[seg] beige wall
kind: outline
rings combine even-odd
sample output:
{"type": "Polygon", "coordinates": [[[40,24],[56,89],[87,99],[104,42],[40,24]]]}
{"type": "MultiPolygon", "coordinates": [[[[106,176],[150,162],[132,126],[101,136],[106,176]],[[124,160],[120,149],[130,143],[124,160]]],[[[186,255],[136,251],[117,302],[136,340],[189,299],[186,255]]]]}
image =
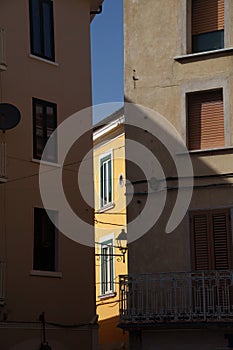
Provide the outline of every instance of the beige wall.
{"type": "MultiPolygon", "coordinates": [[[[30,322],[38,321],[39,314],[44,310],[48,321],[64,324],[88,324],[95,314],[94,265],[94,249],[77,244],[59,232],[58,270],[63,277],[48,277],[31,275],[33,260],[33,207],[42,207],[38,184],[38,174],[39,164],[33,160],[32,101],[32,97],[56,103],[58,114],[58,124],[73,113],[91,105],[90,40],[90,4],[87,0],[54,1],[55,63],[47,62],[30,56],[29,4],[28,0],[10,1],[2,0],[0,6],[0,26],[6,30],[6,48],[7,70],[0,73],[1,102],[7,102],[16,105],[21,113],[22,120],[16,128],[0,135],[0,141],[4,138],[7,144],[7,172],[8,182],[0,185],[0,211],[1,215],[0,238],[1,245],[0,260],[7,261],[6,288],[6,302],[0,311],[0,322],[5,314],[9,322],[27,322],[21,335],[14,337],[14,332],[20,333],[18,323],[5,332],[5,324],[0,324],[5,334],[5,349],[10,349],[19,342],[24,341],[32,337],[27,328],[31,327],[30,322]]],[[[92,349],[94,343],[91,333],[97,329],[90,325],[81,330],[73,331],[71,337],[70,330],[59,332],[59,338],[65,349],[74,349],[79,345],[86,349],[92,349]]],[[[81,199],[80,193],[74,190],[78,174],[66,171],[64,177],[64,184],[68,197],[74,210],[78,211],[82,202],[82,212],[88,222],[93,225],[93,212],[81,199]]],[[[82,154],[92,148],[92,136],[90,132],[73,151],[68,160],[80,163],[82,154]]],[[[87,127],[91,128],[91,115],[87,122],[87,127]]],[[[52,331],[48,330],[47,337],[50,342],[50,332],[53,340],[52,331]]],[[[88,176],[92,176],[92,166],[91,162],[88,176]]],[[[40,336],[40,330],[33,332],[40,336]]],[[[90,191],[93,189],[89,183],[90,191]]],[[[32,348],[28,345],[25,349],[32,348]]],[[[93,233],[92,227],[89,232],[93,233]]]]}
{"type": "MultiPolygon", "coordinates": [[[[189,12],[191,0],[124,0],[125,88],[125,100],[148,107],[159,113],[176,127],[182,138],[186,143],[186,105],[185,94],[194,91],[222,88],[224,100],[225,144],[225,149],[221,150],[195,151],[190,153],[195,176],[202,175],[214,175],[232,173],[233,121],[232,123],[233,103],[232,47],[233,43],[233,1],[225,0],[225,49],[217,53],[199,54],[182,57],[190,53],[190,42],[186,42],[190,29],[188,25],[189,12]]],[[[129,273],[145,273],[183,271],[191,271],[189,216],[188,212],[176,229],[170,234],[165,234],[165,229],[177,196],[177,191],[168,189],[166,204],[162,214],[156,224],[143,236],[129,245],[129,273]]],[[[132,328],[127,325],[126,329],[130,329],[130,349],[136,350],[165,349],[223,349],[228,345],[223,335],[229,331],[220,331],[219,327],[207,329],[186,330],[184,324],[163,322],[163,325],[143,326],[135,322],[132,328]],[[142,327],[141,339],[139,332],[142,327]]],[[[186,210],[201,209],[233,208],[233,182],[232,177],[208,177],[196,178],[194,182],[195,186],[190,206],[186,210]]],[[[176,167],[166,151],[150,134],[150,130],[137,129],[127,126],[126,131],[126,136],[146,146],[158,159],[167,177],[177,175],[176,167]]],[[[128,222],[138,215],[146,203],[146,196],[140,195],[135,195],[127,210],[128,222]]],[[[132,182],[142,180],[142,174],[128,162],[127,167],[127,178],[132,182]]],[[[135,185],[136,192],[147,191],[147,183],[135,185]]],[[[153,170],[148,163],[147,173],[149,180],[153,175],[153,170]]],[[[176,181],[170,181],[167,186],[177,186],[176,181]]],[[[171,134],[168,129],[167,138],[171,138],[171,134]]],[[[133,234],[128,226],[128,235],[133,234]]],[[[231,231],[233,226],[231,209],[231,231]]],[[[127,125],[127,111],[125,111],[126,125],[127,125]]],[[[157,120],[154,115],[155,130],[157,120]]],[[[160,193],[155,194],[159,199],[160,193]]]]}
{"type": "MultiPolygon", "coordinates": [[[[192,57],[185,60],[180,57],[185,54],[185,39],[186,35],[185,16],[190,4],[184,0],[141,0],[125,0],[124,5],[125,85],[125,101],[136,103],[150,108],[158,112],[175,126],[185,142],[186,128],[185,93],[215,88],[223,88],[225,120],[225,145],[229,149],[220,151],[192,152],[191,158],[195,175],[209,175],[228,173],[232,172],[232,143],[233,127],[232,118],[233,106],[231,102],[233,97],[232,53],[228,51],[217,54],[192,57]],[[134,82],[133,75],[139,79],[134,82]]],[[[168,196],[164,212],[154,228],[140,239],[130,245],[129,256],[129,272],[145,272],[183,270],[190,270],[189,224],[187,216],[171,235],[164,235],[166,223],[173,207],[176,194],[168,190],[168,196]]],[[[218,179],[195,179],[195,185],[202,185],[217,184],[217,187],[195,189],[191,204],[189,209],[204,209],[228,207],[233,207],[232,194],[232,179],[228,178],[218,179]],[[228,184],[229,188],[220,189],[218,185],[228,184]]],[[[161,152],[162,148],[147,134],[140,130],[128,129],[128,135],[151,149],[159,159],[168,176],[176,176],[176,167],[167,157],[167,153],[161,152]]],[[[225,0],[225,48],[230,49],[233,44],[233,5],[231,1],[225,0]]],[[[131,220],[135,213],[141,209],[146,198],[135,196],[131,205],[128,209],[128,219],[131,220]]],[[[138,180],[141,175],[127,166],[127,176],[133,180],[138,180]]],[[[151,177],[153,172],[151,168],[151,177]]]]}

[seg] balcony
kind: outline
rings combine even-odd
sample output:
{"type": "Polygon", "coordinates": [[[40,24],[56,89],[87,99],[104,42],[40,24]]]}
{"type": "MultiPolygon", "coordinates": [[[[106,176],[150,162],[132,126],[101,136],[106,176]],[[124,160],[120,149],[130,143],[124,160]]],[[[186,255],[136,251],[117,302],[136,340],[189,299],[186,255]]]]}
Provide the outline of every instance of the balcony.
{"type": "Polygon", "coordinates": [[[6,280],[6,263],[0,261],[0,305],[4,305],[5,301],[5,296],[6,284],[5,286],[6,280]]]}
{"type": "Polygon", "coordinates": [[[120,315],[121,323],[173,323],[184,322],[188,323],[201,322],[226,322],[233,321],[233,271],[229,270],[223,271],[179,272],[136,275],[126,275],[120,276],[120,315]]]}

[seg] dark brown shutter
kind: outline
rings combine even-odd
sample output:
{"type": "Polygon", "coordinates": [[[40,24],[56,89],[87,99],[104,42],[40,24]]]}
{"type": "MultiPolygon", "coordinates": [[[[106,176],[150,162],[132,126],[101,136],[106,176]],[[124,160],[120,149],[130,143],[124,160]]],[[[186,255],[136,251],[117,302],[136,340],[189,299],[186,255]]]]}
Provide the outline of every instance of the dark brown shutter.
{"type": "Polygon", "coordinates": [[[231,239],[230,216],[229,210],[218,210],[194,212],[190,212],[191,232],[191,261],[193,270],[222,270],[231,269],[231,239]]]}
{"type": "Polygon", "coordinates": [[[210,32],[224,29],[224,0],[192,0],[192,33],[193,35],[210,32]]]}
{"type": "Polygon", "coordinates": [[[230,244],[229,223],[229,215],[228,211],[225,212],[220,212],[212,215],[212,227],[213,237],[214,263],[214,267],[217,271],[218,270],[230,269],[230,251],[231,242],[230,244]]]}
{"type": "Polygon", "coordinates": [[[223,100],[222,89],[214,90],[202,92],[194,93],[188,95],[188,145],[190,150],[199,149],[204,149],[222,147],[225,145],[224,127],[224,113],[223,100]]]}
{"type": "Polygon", "coordinates": [[[206,212],[202,214],[191,214],[191,245],[192,267],[193,270],[208,270],[211,268],[210,263],[209,240],[208,234],[209,230],[208,224],[208,216],[206,212]]]}

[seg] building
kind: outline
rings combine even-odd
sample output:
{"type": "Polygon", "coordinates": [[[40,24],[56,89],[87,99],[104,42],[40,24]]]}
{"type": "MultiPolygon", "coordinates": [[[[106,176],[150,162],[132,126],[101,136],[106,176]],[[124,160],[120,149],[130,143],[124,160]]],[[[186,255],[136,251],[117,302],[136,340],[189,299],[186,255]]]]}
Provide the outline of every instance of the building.
{"type": "MultiPolygon", "coordinates": [[[[0,134],[1,147],[0,214],[0,301],[0,336],[2,349],[97,349],[97,328],[95,312],[94,265],[94,249],[80,244],[68,238],[51,223],[45,210],[46,209],[59,220],[60,214],[55,208],[44,208],[41,200],[39,188],[39,164],[46,141],[57,126],[71,115],[91,105],[90,38],[90,21],[99,10],[100,1],[92,0],[65,1],[59,0],[34,0],[10,1],[1,0],[0,5],[0,78],[1,103],[9,103],[17,107],[21,115],[21,121],[15,128],[0,134]],[[41,332],[44,322],[45,334],[41,332]],[[7,149],[5,159],[5,144],[7,149]]],[[[90,224],[90,233],[94,235],[93,226],[93,213],[81,199],[81,194],[73,189],[76,182],[77,169],[72,166],[64,168],[63,173],[64,188],[73,210],[79,211],[90,224]]],[[[92,148],[92,131],[82,138],[81,145],[73,146],[74,153],[68,155],[68,159],[76,165],[80,162],[84,153],[92,148]]],[[[52,172],[59,168],[57,161],[59,156],[55,142],[54,151],[46,156],[48,170],[52,172]]],[[[92,127],[91,114],[86,124],[92,127]]],[[[89,170],[92,175],[92,161],[89,170]]]]}
{"type": "MultiPolygon", "coordinates": [[[[95,229],[96,251],[96,299],[97,313],[99,317],[99,349],[107,350],[120,349],[126,349],[127,343],[127,334],[117,327],[119,323],[119,274],[127,274],[127,252],[122,256],[122,251],[118,249],[118,243],[117,239],[122,231],[126,233],[126,210],[125,183],[126,179],[125,166],[125,150],[124,119],[123,110],[122,108],[100,122],[95,126],[93,135],[94,147],[94,176],[95,198],[95,229]]],[[[120,247],[126,247],[126,242],[126,237],[122,237],[125,238],[122,242],[120,247]]]]}
{"type": "MultiPolygon", "coordinates": [[[[167,150],[167,144],[172,142],[171,135],[167,129],[167,143],[162,145],[145,126],[145,130],[129,127],[126,131],[126,137],[135,140],[150,149],[159,160],[165,172],[165,185],[157,177],[157,185],[153,187],[146,183],[154,176],[152,167],[146,166],[151,172],[147,179],[129,164],[126,169],[128,178],[134,185],[136,193],[127,211],[128,221],[145,205],[147,198],[159,196],[163,184],[167,197],[163,212],[155,224],[139,239],[129,243],[129,275],[121,277],[121,327],[130,333],[130,348],[148,350],[153,349],[203,349],[207,350],[232,348],[232,317],[233,313],[232,300],[232,203],[232,144],[233,82],[232,78],[233,28],[233,2],[228,0],[144,0],[140,1],[124,0],[125,58],[125,100],[145,106],[159,113],[176,128],[188,149],[194,171],[194,185],[192,199],[184,218],[171,234],[165,234],[166,226],[179,191],[176,161],[183,154],[176,154],[172,161],[167,150]]],[[[129,238],[132,233],[129,226],[127,232],[129,238]]],[[[126,125],[128,116],[126,107],[125,111],[126,125]]],[[[158,122],[154,117],[154,126],[158,122]]]]}

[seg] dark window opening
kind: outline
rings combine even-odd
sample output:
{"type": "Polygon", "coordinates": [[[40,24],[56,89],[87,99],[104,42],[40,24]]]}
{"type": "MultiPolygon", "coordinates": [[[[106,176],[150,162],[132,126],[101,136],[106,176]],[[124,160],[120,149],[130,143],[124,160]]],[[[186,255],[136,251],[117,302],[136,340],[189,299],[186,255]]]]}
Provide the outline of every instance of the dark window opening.
{"type": "Polygon", "coordinates": [[[57,126],[57,107],[55,103],[48,102],[33,98],[33,157],[36,159],[41,159],[43,153],[43,161],[44,160],[51,162],[57,162],[57,143],[56,136],[53,132],[57,126]],[[43,151],[46,144],[50,137],[51,143],[50,141],[50,146],[47,150],[46,155],[43,151]]]}
{"type": "MultiPolygon", "coordinates": [[[[49,271],[56,271],[56,256],[57,234],[56,229],[53,223],[51,222],[45,209],[39,208],[34,208],[34,247],[33,268],[34,270],[49,271]]],[[[56,211],[49,210],[51,216],[52,214],[55,218],[56,211]]]]}
{"type": "Polygon", "coordinates": [[[30,6],[30,23],[31,53],[37,56],[50,60],[55,61],[54,42],[54,33],[53,10],[53,2],[50,0],[30,0],[29,4],[30,6]]]}

